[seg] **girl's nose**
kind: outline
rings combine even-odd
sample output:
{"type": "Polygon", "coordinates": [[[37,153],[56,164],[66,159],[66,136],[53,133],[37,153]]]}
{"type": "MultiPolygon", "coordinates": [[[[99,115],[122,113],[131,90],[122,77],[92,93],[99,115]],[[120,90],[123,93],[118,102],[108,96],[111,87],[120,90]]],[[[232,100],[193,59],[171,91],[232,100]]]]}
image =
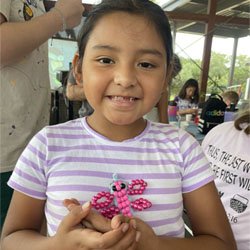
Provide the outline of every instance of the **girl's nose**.
{"type": "Polygon", "coordinates": [[[134,87],[137,83],[136,73],[134,68],[129,66],[121,65],[118,68],[117,66],[114,76],[114,80],[115,84],[119,85],[125,88],[134,87]]]}

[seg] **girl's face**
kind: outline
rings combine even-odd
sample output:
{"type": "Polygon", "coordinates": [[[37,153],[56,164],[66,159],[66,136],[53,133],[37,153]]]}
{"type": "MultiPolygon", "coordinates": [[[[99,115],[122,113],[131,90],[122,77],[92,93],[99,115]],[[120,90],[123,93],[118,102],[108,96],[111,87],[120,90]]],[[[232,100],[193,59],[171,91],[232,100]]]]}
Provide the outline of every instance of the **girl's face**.
{"type": "Polygon", "coordinates": [[[86,97],[93,108],[94,112],[88,120],[89,124],[95,122],[95,126],[110,123],[117,125],[129,125],[135,123],[139,119],[143,122],[142,116],[148,112],[155,106],[159,99],[163,90],[166,88],[167,69],[166,60],[166,53],[163,42],[160,36],[153,25],[145,17],[122,12],[116,12],[108,15],[101,18],[91,33],[87,43],[83,59],[81,76],[83,81],[83,86],[86,97]]]}
{"type": "Polygon", "coordinates": [[[189,99],[194,96],[194,95],[196,88],[194,87],[189,86],[191,87],[186,88],[186,98],[189,99]]]}

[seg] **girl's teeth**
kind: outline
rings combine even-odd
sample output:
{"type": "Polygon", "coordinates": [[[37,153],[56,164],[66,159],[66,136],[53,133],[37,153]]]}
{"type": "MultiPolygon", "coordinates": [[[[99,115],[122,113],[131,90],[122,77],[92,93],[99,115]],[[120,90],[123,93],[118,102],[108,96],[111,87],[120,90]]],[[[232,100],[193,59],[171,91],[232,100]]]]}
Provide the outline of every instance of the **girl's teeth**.
{"type": "Polygon", "coordinates": [[[126,98],[119,96],[116,96],[112,97],[112,100],[117,101],[127,101],[131,102],[135,101],[135,98],[131,97],[130,98],[126,98]]]}

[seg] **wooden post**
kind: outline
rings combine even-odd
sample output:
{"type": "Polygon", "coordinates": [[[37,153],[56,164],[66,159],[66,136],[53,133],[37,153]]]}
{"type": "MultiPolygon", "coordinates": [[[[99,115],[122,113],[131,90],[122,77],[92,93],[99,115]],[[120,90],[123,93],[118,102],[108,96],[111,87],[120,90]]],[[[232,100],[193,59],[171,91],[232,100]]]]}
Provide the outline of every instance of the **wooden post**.
{"type": "Polygon", "coordinates": [[[205,37],[203,54],[202,63],[201,67],[202,69],[200,76],[200,83],[199,81],[200,87],[200,101],[204,101],[207,88],[208,73],[209,71],[211,52],[212,42],[214,30],[215,25],[216,13],[217,0],[209,0],[208,3],[208,9],[209,19],[207,25],[206,23],[205,37]]]}

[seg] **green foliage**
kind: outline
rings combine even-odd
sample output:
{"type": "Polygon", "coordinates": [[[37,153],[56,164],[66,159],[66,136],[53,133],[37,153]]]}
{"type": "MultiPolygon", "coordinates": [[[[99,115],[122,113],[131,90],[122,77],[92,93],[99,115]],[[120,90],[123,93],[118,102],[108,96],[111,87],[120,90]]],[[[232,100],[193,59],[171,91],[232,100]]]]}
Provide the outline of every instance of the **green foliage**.
{"type": "MultiPolygon", "coordinates": [[[[220,93],[227,88],[229,79],[229,75],[231,60],[231,56],[214,52],[212,52],[211,55],[208,84],[207,87],[207,93],[220,93]]],[[[182,57],[180,58],[182,65],[182,69],[178,76],[172,81],[170,89],[171,95],[172,100],[179,92],[185,81],[191,78],[197,79],[199,81],[201,69],[201,62],[199,59],[193,60],[182,57]]],[[[250,77],[250,57],[246,55],[241,55],[236,58],[233,80],[232,85],[242,85],[242,89],[243,97],[245,92],[247,79],[250,77]]]]}

